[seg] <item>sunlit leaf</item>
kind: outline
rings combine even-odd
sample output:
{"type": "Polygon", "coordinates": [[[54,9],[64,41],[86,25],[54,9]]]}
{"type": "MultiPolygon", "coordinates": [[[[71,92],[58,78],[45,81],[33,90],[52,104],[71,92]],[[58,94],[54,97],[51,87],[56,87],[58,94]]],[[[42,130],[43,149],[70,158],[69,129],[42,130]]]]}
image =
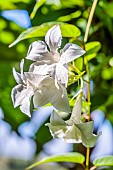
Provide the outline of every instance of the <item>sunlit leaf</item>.
{"type": "Polygon", "coordinates": [[[79,10],[75,12],[68,15],[62,16],[57,19],[57,21],[66,22],[72,19],[77,18],[81,15],[81,11],[79,10]]]}
{"type": "Polygon", "coordinates": [[[33,19],[37,11],[46,1],[47,0],[37,0],[37,1],[30,16],[31,19],[33,19]]]}
{"type": "Polygon", "coordinates": [[[101,46],[101,43],[97,41],[93,41],[95,42],[90,42],[85,45],[85,49],[87,53],[87,56],[89,54],[96,53],[100,50],[101,46]]]}
{"type": "Polygon", "coordinates": [[[107,156],[98,158],[93,161],[93,164],[98,167],[103,166],[113,166],[113,155],[111,156],[107,156]]]}
{"type": "Polygon", "coordinates": [[[62,34],[63,37],[76,37],[80,36],[81,32],[80,34],[80,31],[76,26],[69,24],[57,22],[47,22],[49,23],[42,24],[42,25],[30,28],[20,34],[18,38],[11,44],[8,46],[11,47],[13,46],[22,40],[35,37],[44,37],[48,30],[50,28],[54,25],[58,24],[60,27],[62,34]]]}
{"type": "Polygon", "coordinates": [[[71,162],[76,163],[83,164],[83,163],[85,159],[85,158],[82,154],[75,152],[73,153],[69,153],[56,155],[47,157],[38,162],[35,163],[28,167],[27,170],[30,169],[31,169],[37,166],[45,163],[54,162],[71,162]]]}
{"type": "Polygon", "coordinates": [[[86,54],[84,58],[84,62],[85,64],[92,59],[96,57],[96,53],[100,50],[101,46],[101,43],[97,41],[93,41],[95,42],[90,42],[86,44],[85,45],[86,54]]]}
{"type": "Polygon", "coordinates": [[[84,5],[84,1],[82,0],[70,0],[68,1],[64,0],[60,0],[61,3],[63,7],[71,7],[71,8],[75,6],[75,5],[82,6],[84,5]]]}
{"type": "Polygon", "coordinates": [[[96,57],[96,53],[92,53],[92,54],[85,55],[84,60],[84,62],[85,64],[92,59],[96,57]]]}
{"type": "Polygon", "coordinates": [[[17,8],[16,3],[23,2],[24,3],[28,3],[31,1],[29,0],[3,0],[5,1],[0,0],[0,9],[5,10],[12,10],[17,8]]]}

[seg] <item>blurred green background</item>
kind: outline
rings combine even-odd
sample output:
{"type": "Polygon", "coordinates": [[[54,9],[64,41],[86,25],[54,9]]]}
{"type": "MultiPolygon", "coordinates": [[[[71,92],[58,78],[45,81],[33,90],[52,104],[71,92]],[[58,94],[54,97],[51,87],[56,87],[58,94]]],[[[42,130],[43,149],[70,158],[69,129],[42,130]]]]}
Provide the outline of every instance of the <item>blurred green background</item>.
{"type": "MultiPolygon", "coordinates": [[[[23,170],[28,165],[44,156],[62,152],[74,151],[78,151],[85,154],[85,148],[80,144],[75,145],[67,144],[62,140],[53,139],[53,140],[47,127],[45,127],[44,123],[49,121],[49,115],[51,114],[52,108],[51,107],[43,108],[33,112],[31,120],[17,108],[14,110],[10,95],[12,89],[16,84],[12,74],[12,68],[15,67],[19,72],[19,63],[21,59],[26,57],[27,51],[30,44],[32,41],[40,39],[44,40],[44,37],[40,38],[36,38],[26,39],[20,42],[11,48],[8,47],[22,32],[31,27],[35,26],[39,26],[44,23],[53,21],[57,21],[72,24],[78,27],[82,31],[79,40],[83,41],[87,22],[93,0],[50,0],[42,1],[42,5],[40,6],[32,20],[29,17],[33,10],[36,3],[36,0],[0,0],[0,109],[0,166],[1,170],[23,170]]],[[[91,107],[92,117],[95,121],[95,132],[102,130],[104,134],[100,138],[95,149],[92,149],[91,161],[98,156],[113,154],[113,82],[113,0],[99,0],[93,19],[90,30],[88,42],[97,41],[101,43],[101,48],[97,49],[92,49],[89,53],[91,59],[89,63],[91,82],[91,107]]],[[[41,166],[34,169],[41,170],[41,169],[48,170],[57,169],[61,170],[74,169],[78,170],[83,169],[77,165],[67,163],[62,163],[58,164],[50,164],[41,166]]],[[[70,41],[77,44],[80,41],[72,39],[64,38],[64,43],[70,41]]],[[[26,60],[25,70],[26,70],[30,62],[26,60]]],[[[71,85],[70,89],[74,89],[71,85]]]]}

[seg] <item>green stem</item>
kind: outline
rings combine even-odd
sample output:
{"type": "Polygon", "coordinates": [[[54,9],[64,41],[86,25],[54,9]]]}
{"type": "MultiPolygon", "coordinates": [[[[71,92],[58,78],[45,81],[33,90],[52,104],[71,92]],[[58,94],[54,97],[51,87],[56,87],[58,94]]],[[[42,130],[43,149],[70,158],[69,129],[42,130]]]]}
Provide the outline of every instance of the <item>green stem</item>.
{"type": "MultiPolygon", "coordinates": [[[[93,17],[94,13],[98,0],[94,0],[93,3],[90,13],[88,20],[88,21],[85,34],[84,38],[84,42],[86,43],[88,39],[89,30],[93,17]]],[[[89,170],[89,162],[90,152],[90,148],[87,148],[86,153],[86,169],[84,170],[89,170]]],[[[87,81],[90,82],[90,78],[89,69],[87,58],[86,60],[87,62],[86,63],[86,67],[87,77],[88,77],[87,81]]],[[[87,97],[89,103],[90,101],[90,83],[88,83],[87,86],[87,97]]],[[[89,105],[88,114],[88,121],[90,121],[90,107],[89,105]]]]}

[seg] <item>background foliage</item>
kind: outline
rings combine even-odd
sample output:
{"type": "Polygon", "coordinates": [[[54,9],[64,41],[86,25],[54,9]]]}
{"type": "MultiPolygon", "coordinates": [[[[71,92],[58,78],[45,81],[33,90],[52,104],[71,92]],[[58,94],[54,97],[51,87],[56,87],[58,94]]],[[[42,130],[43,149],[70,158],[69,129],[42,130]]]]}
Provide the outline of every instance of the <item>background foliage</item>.
{"type": "MultiPolygon", "coordinates": [[[[19,70],[19,63],[21,59],[26,57],[27,51],[30,44],[32,41],[40,39],[44,39],[45,30],[41,32],[43,35],[38,37],[34,37],[37,35],[37,31],[32,39],[29,35],[25,40],[21,41],[13,47],[9,49],[8,45],[12,43],[27,27],[25,28],[15,22],[5,18],[2,13],[6,10],[27,10],[32,19],[28,18],[29,22],[31,22],[28,27],[39,26],[40,29],[40,25],[49,22],[62,22],[75,25],[80,29],[81,35],[77,38],[73,36],[63,38],[63,45],[69,41],[77,44],[82,45],[81,41],[83,41],[84,36],[87,22],[90,10],[92,4],[92,0],[54,0],[56,1],[49,0],[43,1],[37,6],[38,10],[36,12],[35,0],[0,0],[0,11],[1,15],[0,22],[0,80],[0,106],[4,114],[3,120],[8,123],[11,127],[10,135],[14,130],[21,137],[23,136],[19,131],[18,127],[24,122],[30,122],[30,119],[26,115],[22,114],[18,108],[14,109],[13,106],[10,95],[12,87],[15,85],[15,82],[12,75],[12,68],[15,67],[19,70]],[[32,12],[34,8],[34,12],[32,12]]],[[[91,112],[99,108],[104,114],[104,119],[108,119],[113,126],[113,30],[113,2],[109,0],[100,0],[98,3],[90,30],[88,42],[85,47],[87,52],[87,59],[90,60],[89,67],[90,71],[90,75],[92,83],[91,98],[91,112]]],[[[36,142],[36,154],[40,152],[43,148],[44,144],[52,139],[47,127],[42,124],[40,128],[32,135],[32,139],[36,142]]],[[[68,89],[69,95],[73,96],[75,90],[76,92],[77,83],[72,84],[68,89]]],[[[80,145],[74,145],[73,150],[82,152],[84,154],[86,149],[80,145]]],[[[77,67],[82,71],[85,71],[84,66],[82,66],[82,59],[78,59],[76,62],[77,67]]],[[[63,170],[63,167],[72,169],[73,166],[66,164],[62,164],[61,170],[63,170]]],[[[26,61],[26,70],[29,64],[29,61],[26,61]]],[[[23,166],[21,169],[25,166],[25,162],[23,162],[23,166]]],[[[69,30],[69,34],[72,34],[71,30],[69,30]]],[[[47,120],[43,120],[46,122],[49,120],[47,116],[47,120]]],[[[3,155],[0,153],[1,157],[3,155]]],[[[20,166],[17,162],[18,166],[16,167],[20,166]]],[[[76,167],[77,170],[77,164],[76,167]]]]}

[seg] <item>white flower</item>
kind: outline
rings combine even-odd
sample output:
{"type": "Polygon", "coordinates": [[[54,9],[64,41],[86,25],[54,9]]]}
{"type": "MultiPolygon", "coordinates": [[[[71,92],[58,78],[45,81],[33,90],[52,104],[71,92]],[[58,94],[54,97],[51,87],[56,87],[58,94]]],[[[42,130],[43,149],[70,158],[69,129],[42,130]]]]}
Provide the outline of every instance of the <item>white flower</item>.
{"type": "Polygon", "coordinates": [[[65,88],[61,85],[59,85],[59,89],[55,86],[55,82],[53,78],[47,75],[47,76],[36,74],[35,74],[31,72],[23,72],[24,60],[22,60],[20,64],[20,67],[21,73],[16,72],[16,71],[13,67],[13,74],[15,79],[18,84],[12,90],[11,95],[14,106],[15,107],[20,106],[20,110],[24,113],[30,116],[30,102],[32,95],[33,97],[33,103],[35,108],[42,106],[50,102],[55,108],[60,110],[70,112],[70,109],[68,101],[67,93],[65,88]]]}
{"type": "Polygon", "coordinates": [[[69,120],[65,121],[54,111],[53,112],[50,119],[50,123],[45,124],[48,126],[49,126],[50,131],[53,137],[56,138],[64,138],[64,140],[68,143],[84,143],[82,144],[86,147],[93,147],[95,145],[98,138],[100,134],[97,135],[93,134],[93,129],[94,125],[93,121],[82,123],[80,119],[81,118],[82,106],[82,94],[81,92],[78,96],[72,112],[72,114],[69,120]]]}
{"type": "MultiPolygon", "coordinates": [[[[58,50],[61,45],[61,41],[62,37],[61,32],[59,25],[56,25],[51,28],[50,28],[45,37],[45,42],[41,41],[36,41],[31,44],[29,48],[28,53],[26,58],[36,62],[32,64],[30,69],[35,73],[36,73],[38,68],[35,67],[42,67],[42,65],[52,65],[45,68],[47,68],[45,74],[49,74],[53,77],[55,78],[55,82],[59,83],[63,85],[67,86],[68,79],[68,75],[67,64],[68,63],[76,59],[85,53],[85,52],[82,48],[75,44],[70,43],[66,44],[64,48],[59,53],[58,50]],[[49,51],[48,49],[49,46],[49,51]]],[[[42,72],[39,73],[43,74],[42,72]]]]}

